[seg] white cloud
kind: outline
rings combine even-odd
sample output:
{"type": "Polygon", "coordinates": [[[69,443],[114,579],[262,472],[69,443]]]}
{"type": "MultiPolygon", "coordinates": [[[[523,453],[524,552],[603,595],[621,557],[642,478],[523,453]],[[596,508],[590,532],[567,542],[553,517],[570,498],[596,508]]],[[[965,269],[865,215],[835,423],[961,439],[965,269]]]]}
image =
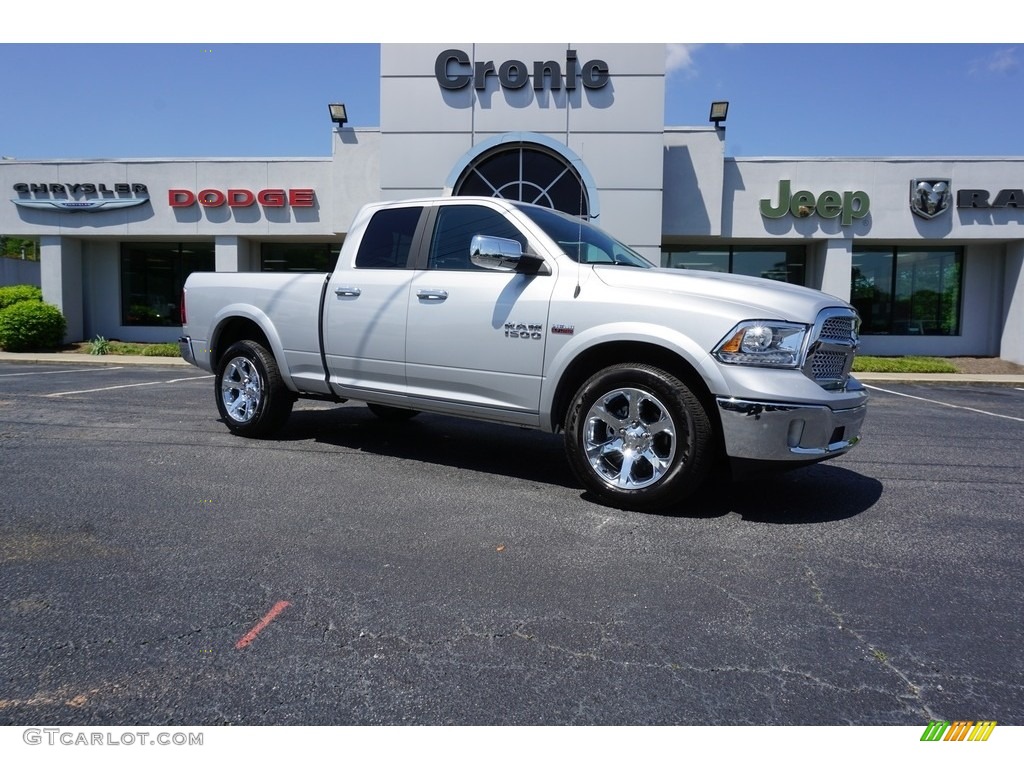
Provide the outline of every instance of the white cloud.
{"type": "Polygon", "coordinates": [[[668,44],[666,47],[666,76],[679,72],[686,74],[695,74],[695,65],[693,59],[693,54],[697,49],[701,47],[700,44],[668,44]]]}
{"type": "Polygon", "coordinates": [[[997,72],[1006,72],[1015,69],[1018,64],[1017,58],[1015,54],[1015,48],[1009,48],[1007,49],[1001,49],[995,52],[988,60],[988,67],[990,71],[997,72]]]}
{"type": "Polygon", "coordinates": [[[1015,47],[998,49],[984,58],[976,60],[971,67],[971,72],[974,74],[988,72],[999,74],[1005,74],[1014,71],[1019,67],[1019,63],[1015,47]]]}

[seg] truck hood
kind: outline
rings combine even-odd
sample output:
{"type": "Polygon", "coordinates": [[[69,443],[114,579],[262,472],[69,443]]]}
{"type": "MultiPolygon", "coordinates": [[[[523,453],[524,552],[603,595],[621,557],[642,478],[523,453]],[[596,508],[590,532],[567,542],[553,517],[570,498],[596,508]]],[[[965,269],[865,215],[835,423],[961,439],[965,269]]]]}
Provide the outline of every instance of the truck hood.
{"type": "Polygon", "coordinates": [[[641,269],[622,266],[605,266],[595,265],[593,269],[596,276],[608,286],[618,289],[672,294],[680,297],[711,298],[750,309],[750,319],[758,318],[813,322],[819,311],[827,307],[849,307],[848,302],[817,290],[768,279],[716,272],[659,268],[641,269]]]}

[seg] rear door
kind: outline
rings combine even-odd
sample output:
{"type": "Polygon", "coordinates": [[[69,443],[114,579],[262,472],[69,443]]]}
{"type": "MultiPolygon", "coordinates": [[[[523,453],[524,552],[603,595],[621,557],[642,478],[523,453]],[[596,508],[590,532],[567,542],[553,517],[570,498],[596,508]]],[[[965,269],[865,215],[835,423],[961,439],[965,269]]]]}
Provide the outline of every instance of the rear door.
{"type": "Polygon", "coordinates": [[[330,378],[338,394],[355,397],[369,392],[404,393],[406,389],[405,358],[405,339],[410,289],[414,274],[412,269],[423,229],[426,209],[420,204],[404,207],[387,207],[373,213],[361,234],[355,232],[348,235],[361,238],[353,264],[339,266],[330,279],[325,298],[324,347],[330,378]]]}

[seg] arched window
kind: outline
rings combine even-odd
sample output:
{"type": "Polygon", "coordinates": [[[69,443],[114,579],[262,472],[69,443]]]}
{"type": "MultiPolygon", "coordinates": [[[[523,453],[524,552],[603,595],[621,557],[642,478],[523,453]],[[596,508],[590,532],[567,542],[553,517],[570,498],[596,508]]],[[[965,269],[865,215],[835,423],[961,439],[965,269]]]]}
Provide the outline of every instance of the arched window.
{"type": "Polygon", "coordinates": [[[543,146],[526,142],[502,144],[476,158],[462,173],[453,188],[453,195],[495,197],[540,205],[589,219],[590,205],[585,185],[573,165],[559,154],[543,146]]]}

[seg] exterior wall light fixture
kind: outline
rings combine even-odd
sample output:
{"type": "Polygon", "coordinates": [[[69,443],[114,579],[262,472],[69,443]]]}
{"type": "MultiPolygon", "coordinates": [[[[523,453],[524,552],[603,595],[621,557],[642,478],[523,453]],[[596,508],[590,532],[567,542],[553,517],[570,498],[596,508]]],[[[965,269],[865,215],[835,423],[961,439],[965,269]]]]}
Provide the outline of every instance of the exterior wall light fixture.
{"type": "Polygon", "coordinates": [[[344,125],[347,121],[347,113],[345,104],[341,103],[333,103],[328,105],[332,121],[340,127],[344,125]]]}
{"type": "Polygon", "coordinates": [[[726,120],[729,106],[729,101],[717,101],[712,102],[709,117],[709,121],[715,124],[716,129],[721,128],[720,123],[726,120]]]}

